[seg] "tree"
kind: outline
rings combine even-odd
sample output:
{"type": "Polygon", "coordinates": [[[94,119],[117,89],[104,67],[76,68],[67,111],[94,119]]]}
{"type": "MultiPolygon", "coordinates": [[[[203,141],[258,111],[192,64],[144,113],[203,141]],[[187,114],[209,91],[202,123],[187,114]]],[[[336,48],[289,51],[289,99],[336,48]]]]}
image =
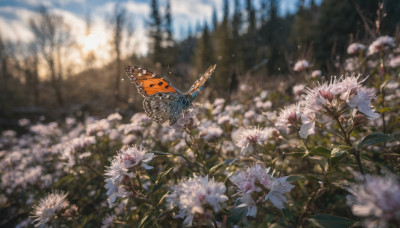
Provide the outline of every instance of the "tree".
{"type": "Polygon", "coordinates": [[[151,41],[150,50],[150,54],[154,63],[157,63],[162,64],[163,62],[163,57],[162,51],[163,53],[162,44],[162,20],[160,15],[159,8],[158,0],[152,0],[151,3],[151,10],[149,26],[149,30],[151,41]]]}
{"type": "Polygon", "coordinates": [[[169,46],[173,45],[173,33],[172,20],[171,9],[170,0],[167,0],[167,2],[165,12],[165,30],[167,35],[166,36],[167,46],[169,46]]]}
{"type": "Polygon", "coordinates": [[[229,4],[227,0],[224,0],[223,11],[223,20],[221,24],[216,31],[216,55],[217,68],[215,74],[215,78],[217,86],[220,90],[226,92],[221,94],[223,96],[228,96],[229,79],[232,72],[231,68],[232,64],[232,54],[233,54],[231,42],[229,20],[229,4]]]}
{"type": "Polygon", "coordinates": [[[62,89],[62,74],[63,70],[61,56],[61,49],[69,44],[70,38],[69,27],[65,23],[62,16],[51,13],[46,7],[42,6],[38,9],[39,13],[39,18],[32,18],[30,21],[30,26],[32,30],[35,35],[36,41],[35,41],[38,45],[38,50],[46,62],[49,68],[50,73],[51,85],[55,93],[55,96],[59,105],[62,106],[64,105],[64,101],[61,89],[62,89]]]}
{"type": "Polygon", "coordinates": [[[255,10],[251,0],[246,0],[246,9],[248,17],[248,33],[251,33],[255,31],[256,27],[256,19],[255,10]]]}
{"type": "MultiPolygon", "coordinates": [[[[122,66],[121,63],[121,44],[124,39],[129,40],[129,38],[132,34],[132,30],[131,24],[128,23],[129,20],[127,16],[126,10],[117,3],[114,8],[114,12],[111,18],[111,22],[113,30],[113,39],[112,41],[114,50],[116,57],[116,67],[117,65],[116,72],[114,82],[114,88],[115,106],[120,99],[120,82],[122,66]]],[[[127,96],[129,90],[126,90],[127,96]]]]}
{"type": "Polygon", "coordinates": [[[213,28],[211,29],[216,30],[218,26],[218,18],[216,9],[214,6],[212,16],[212,22],[213,28]]]}
{"type": "Polygon", "coordinates": [[[200,39],[198,40],[195,51],[195,65],[198,72],[202,71],[215,63],[214,56],[214,51],[212,42],[207,23],[205,23],[203,29],[202,35],[200,39]]]}
{"type": "Polygon", "coordinates": [[[242,66],[242,62],[243,46],[241,40],[240,33],[242,26],[242,19],[241,8],[239,0],[235,0],[234,3],[234,11],[232,21],[232,41],[233,45],[232,46],[234,55],[233,58],[234,65],[236,69],[234,70],[241,70],[242,66]]]}

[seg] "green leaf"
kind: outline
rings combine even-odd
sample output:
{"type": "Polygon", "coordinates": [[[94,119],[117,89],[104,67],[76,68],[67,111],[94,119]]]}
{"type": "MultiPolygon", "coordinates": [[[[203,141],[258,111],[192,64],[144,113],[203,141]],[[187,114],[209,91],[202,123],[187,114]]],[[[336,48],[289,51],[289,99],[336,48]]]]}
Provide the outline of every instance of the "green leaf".
{"type": "Polygon", "coordinates": [[[143,226],[144,224],[145,226],[145,222],[146,224],[148,217],[149,219],[149,216],[152,211],[151,209],[148,214],[143,217],[139,224],[139,228],[143,226]]]}
{"type": "Polygon", "coordinates": [[[316,214],[318,215],[313,215],[308,217],[308,219],[316,225],[320,227],[327,228],[345,227],[349,227],[351,226],[356,222],[347,218],[336,216],[328,214],[316,214]]]}
{"type": "Polygon", "coordinates": [[[232,225],[237,224],[246,216],[248,209],[247,207],[236,207],[231,210],[231,214],[228,219],[227,221],[228,225],[232,225]]]}
{"type": "Polygon", "coordinates": [[[228,159],[216,165],[211,168],[210,167],[209,173],[211,174],[215,172],[219,169],[223,167],[224,165],[228,165],[235,159],[228,159]]]}
{"type": "Polygon", "coordinates": [[[389,112],[390,110],[390,108],[388,107],[385,107],[375,110],[379,113],[389,112]]]}
{"type": "Polygon", "coordinates": [[[157,179],[159,180],[163,177],[167,175],[171,170],[173,170],[174,167],[173,166],[171,167],[165,171],[160,173],[157,179]]]}
{"type": "Polygon", "coordinates": [[[290,175],[287,179],[286,181],[291,182],[298,181],[296,180],[301,179],[305,178],[301,175],[290,175]]]}
{"type": "Polygon", "coordinates": [[[305,152],[286,152],[283,154],[295,157],[303,157],[305,154],[305,152]]]}
{"type": "Polygon", "coordinates": [[[161,204],[166,197],[168,196],[169,192],[170,191],[167,192],[162,196],[157,205],[157,206],[161,205],[161,204]]]}
{"type": "Polygon", "coordinates": [[[331,159],[331,167],[335,167],[339,162],[341,160],[345,157],[348,152],[348,151],[352,150],[352,148],[348,146],[342,145],[337,147],[336,147],[332,149],[331,154],[330,161],[331,159]]]}
{"type": "Polygon", "coordinates": [[[358,144],[357,147],[358,150],[366,146],[372,145],[384,142],[390,140],[392,140],[394,137],[383,133],[377,132],[364,137],[358,144]]]}
{"type": "Polygon", "coordinates": [[[312,174],[308,174],[304,176],[306,177],[306,178],[310,180],[319,181],[323,181],[323,178],[321,176],[312,174]]]}
{"type": "Polygon", "coordinates": [[[317,147],[309,151],[309,154],[312,155],[317,155],[327,158],[329,158],[331,154],[331,151],[329,149],[322,147],[317,147]]]}

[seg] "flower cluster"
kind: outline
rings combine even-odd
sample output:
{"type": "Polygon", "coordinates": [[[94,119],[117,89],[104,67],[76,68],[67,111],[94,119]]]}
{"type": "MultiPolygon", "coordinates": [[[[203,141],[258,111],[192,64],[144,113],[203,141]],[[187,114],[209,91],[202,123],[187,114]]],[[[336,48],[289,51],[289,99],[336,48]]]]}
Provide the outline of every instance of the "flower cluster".
{"type": "Polygon", "coordinates": [[[44,227],[49,224],[53,221],[62,217],[66,218],[71,217],[77,214],[78,209],[75,205],[71,205],[66,198],[68,194],[61,192],[56,191],[47,195],[45,198],[41,199],[39,203],[33,207],[33,212],[32,217],[34,218],[35,226],[38,227],[44,227]]]}
{"type": "Polygon", "coordinates": [[[386,227],[389,221],[393,221],[399,223],[400,221],[400,184],[392,174],[387,174],[386,176],[356,175],[358,183],[351,184],[347,189],[350,193],[347,197],[347,204],[351,207],[353,214],[365,218],[363,223],[365,227],[386,227]]]}
{"type": "Polygon", "coordinates": [[[243,129],[239,129],[237,134],[236,135],[237,140],[236,141],[236,145],[241,148],[241,154],[244,155],[255,152],[257,144],[258,145],[262,145],[266,142],[265,141],[272,137],[274,132],[277,129],[273,128],[265,128],[265,129],[253,127],[254,128],[243,129]]]}
{"type": "Polygon", "coordinates": [[[247,216],[255,217],[257,213],[257,203],[264,202],[268,200],[276,207],[280,209],[284,208],[284,203],[287,203],[287,198],[283,195],[291,190],[294,186],[287,181],[288,176],[277,178],[270,174],[270,168],[265,168],[260,164],[256,164],[253,166],[248,168],[244,171],[239,171],[229,178],[238,188],[238,193],[241,197],[239,199],[241,203],[238,207],[248,207],[247,216]]]}
{"type": "Polygon", "coordinates": [[[200,177],[202,176],[195,176],[193,177],[181,182],[178,184],[171,187],[171,192],[166,198],[168,206],[173,207],[177,206],[180,210],[179,214],[175,216],[178,218],[185,218],[184,224],[191,226],[193,220],[196,213],[201,214],[207,214],[207,208],[215,212],[220,211],[223,207],[223,203],[228,199],[226,195],[224,195],[226,188],[224,184],[219,182],[215,182],[214,180],[210,180],[208,176],[200,177]]]}
{"type": "Polygon", "coordinates": [[[394,39],[392,37],[388,36],[383,36],[379,37],[374,41],[371,43],[368,49],[368,55],[372,55],[378,53],[382,51],[387,47],[395,47],[394,39]]]}
{"type": "Polygon", "coordinates": [[[148,153],[147,150],[141,147],[134,146],[132,147],[126,146],[119,151],[113,158],[111,161],[111,165],[107,168],[105,175],[107,177],[105,187],[107,190],[108,201],[110,206],[111,207],[115,205],[117,198],[121,198],[126,196],[127,194],[124,188],[123,182],[125,177],[128,178],[133,177],[134,173],[140,166],[146,169],[152,169],[152,167],[147,165],[155,155],[152,153],[148,153]]]}
{"type": "Polygon", "coordinates": [[[293,69],[295,71],[302,71],[308,69],[310,66],[308,61],[306,60],[300,60],[298,61],[297,61],[293,69]]]}
{"type": "Polygon", "coordinates": [[[347,53],[351,55],[356,54],[362,51],[366,48],[365,45],[358,43],[353,43],[349,45],[347,49],[347,53]]]}
{"type": "Polygon", "coordinates": [[[369,89],[360,85],[365,80],[359,81],[359,76],[351,76],[347,77],[340,77],[338,80],[336,77],[332,77],[330,82],[318,84],[311,88],[307,88],[307,94],[297,105],[284,108],[281,112],[276,127],[287,127],[292,126],[297,127],[301,125],[299,132],[301,138],[306,138],[310,135],[315,133],[315,126],[316,122],[322,123],[326,123],[332,120],[337,120],[343,113],[346,107],[357,110],[357,111],[362,113],[368,118],[373,120],[379,117],[379,113],[378,115],[371,106],[371,100],[375,98],[375,93],[373,89],[369,89]]]}

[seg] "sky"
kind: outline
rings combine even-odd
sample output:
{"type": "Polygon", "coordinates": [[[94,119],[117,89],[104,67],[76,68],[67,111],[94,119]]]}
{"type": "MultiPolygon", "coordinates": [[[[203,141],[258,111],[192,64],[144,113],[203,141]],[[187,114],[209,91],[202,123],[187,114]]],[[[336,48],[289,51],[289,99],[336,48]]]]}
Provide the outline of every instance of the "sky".
{"type": "MultiPolygon", "coordinates": [[[[111,39],[111,26],[109,22],[115,5],[117,1],[102,0],[0,0],[0,35],[3,40],[14,41],[28,42],[34,39],[34,36],[30,29],[29,24],[30,19],[37,15],[37,9],[40,4],[44,5],[50,8],[52,12],[63,16],[64,20],[69,26],[78,46],[82,47],[83,52],[87,52],[95,50],[101,61],[108,61],[110,50],[103,47],[108,47],[111,39]],[[89,34],[87,34],[85,19],[89,14],[92,26],[89,34]]],[[[194,29],[198,23],[211,22],[212,12],[214,7],[217,9],[218,17],[221,18],[223,0],[170,0],[173,20],[173,27],[174,37],[179,39],[185,37],[190,26],[194,29]]],[[[120,5],[126,9],[133,22],[134,33],[129,43],[129,46],[124,48],[126,54],[131,54],[133,49],[137,55],[145,55],[148,51],[149,38],[147,37],[146,26],[150,13],[150,0],[120,0],[120,5]]],[[[280,14],[295,12],[298,0],[280,0],[280,14]]],[[[165,7],[165,0],[160,0],[161,12],[165,7]]],[[[254,0],[255,4],[260,1],[254,0]]]]}

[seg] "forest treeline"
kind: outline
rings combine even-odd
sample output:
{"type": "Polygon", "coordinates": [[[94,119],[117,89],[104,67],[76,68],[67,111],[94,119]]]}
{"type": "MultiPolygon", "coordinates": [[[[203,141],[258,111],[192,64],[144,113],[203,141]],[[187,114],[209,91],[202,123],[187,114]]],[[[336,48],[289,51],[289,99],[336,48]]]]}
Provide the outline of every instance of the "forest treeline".
{"type": "MultiPolygon", "coordinates": [[[[141,98],[124,75],[124,66],[129,65],[143,66],[150,70],[172,77],[179,87],[188,88],[206,68],[216,62],[217,66],[215,74],[209,84],[211,95],[229,98],[245,80],[262,81],[257,86],[268,83],[270,78],[279,78],[283,80],[294,73],[292,69],[297,60],[306,58],[311,64],[313,69],[318,69],[327,75],[343,73],[342,65],[338,64],[345,55],[348,45],[353,42],[368,43],[381,35],[391,35],[398,39],[400,16],[400,5],[397,0],[380,1],[376,0],[323,0],[319,5],[312,1],[298,0],[296,12],[282,15],[279,11],[281,2],[277,0],[223,0],[222,14],[214,9],[212,17],[189,28],[186,37],[178,39],[174,37],[173,18],[170,0],[151,0],[150,5],[150,14],[146,21],[147,34],[150,39],[148,56],[140,56],[134,53],[127,56],[122,55],[135,28],[131,18],[122,4],[116,4],[112,14],[107,20],[113,35],[110,44],[112,61],[101,67],[95,66],[96,50],[81,55],[86,67],[76,74],[74,63],[65,60],[69,47],[80,48],[73,39],[70,28],[63,17],[42,6],[38,8],[38,16],[30,20],[30,27],[35,37],[30,44],[6,41],[0,37],[0,126],[13,124],[20,116],[30,116],[34,118],[44,115],[49,118],[71,115],[82,116],[86,113],[102,115],[116,110],[125,111],[141,110],[141,98]],[[40,70],[40,64],[45,67],[46,71],[40,70]]],[[[87,20],[88,33],[90,29],[90,20],[87,20]]]]}

